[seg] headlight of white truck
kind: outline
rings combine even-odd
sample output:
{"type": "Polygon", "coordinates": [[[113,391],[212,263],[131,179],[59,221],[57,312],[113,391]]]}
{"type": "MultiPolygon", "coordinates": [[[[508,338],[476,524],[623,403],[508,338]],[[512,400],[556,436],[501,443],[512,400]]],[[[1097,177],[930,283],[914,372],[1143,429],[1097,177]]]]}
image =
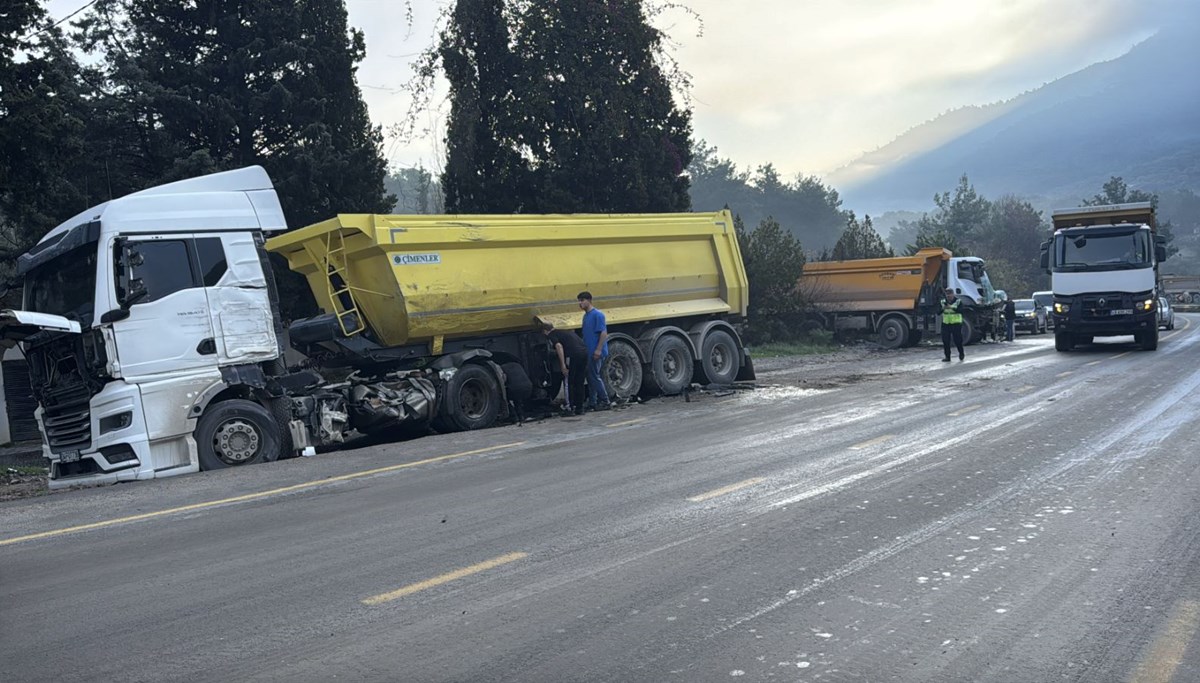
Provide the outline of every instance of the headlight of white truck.
{"type": "Polygon", "coordinates": [[[1054,305],[1054,310],[1056,313],[1063,314],[1070,312],[1070,305],[1065,303],[1055,302],[1054,305]]]}
{"type": "Polygon", "coordinates": [[[1154,299],[1148,299],[1141,303],[1141,308],[1145,311],[1149,311],[1153,310],[1154,303],[1154,299]]]}

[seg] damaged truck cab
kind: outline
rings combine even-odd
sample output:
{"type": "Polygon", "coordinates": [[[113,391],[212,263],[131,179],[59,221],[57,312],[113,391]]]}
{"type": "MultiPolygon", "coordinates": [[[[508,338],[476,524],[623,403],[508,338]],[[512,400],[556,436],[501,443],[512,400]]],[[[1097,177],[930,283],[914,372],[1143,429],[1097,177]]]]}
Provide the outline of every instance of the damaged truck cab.
{"type": "Polygon", "coordinates": [[[264,232],[285,229],[283,212],[265,171],[252,168],[164,185],[103,203],[57,226],[17,262],[24,284],[23,311],[8,312],[4,321],[6,341],[21,340],[27,359],[53,487],[77,480],[102,483],[197,471],[206,457],[226,460],[231,464],[266,457],[269,451],[249,424],[248,414],[266,411],[247,375],[262,374],[260,363],[276,363],[281,357],[278,308],[264,248],[264,232]],[[197,449],[196,434],[203,417],[215,448],[197,449]],[[209,404],[239,398],[214,418],[209,404]]]}

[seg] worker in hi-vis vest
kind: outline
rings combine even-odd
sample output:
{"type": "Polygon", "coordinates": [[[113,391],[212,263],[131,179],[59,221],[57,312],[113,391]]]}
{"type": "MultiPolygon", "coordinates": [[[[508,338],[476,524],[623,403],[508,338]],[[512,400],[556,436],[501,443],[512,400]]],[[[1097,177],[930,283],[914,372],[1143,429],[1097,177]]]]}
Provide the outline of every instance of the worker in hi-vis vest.
{"type": "Polygon", "coordinates": [[[941,332],[944,354],[944,362],[949,362],[951,358],[951,339],[957,348],[959,360],[963,361],[965,357],[963,344],[961,302],[956,296],[952,289],[947,289],[944,297],[941,301],[942,321],[941,332]]]}

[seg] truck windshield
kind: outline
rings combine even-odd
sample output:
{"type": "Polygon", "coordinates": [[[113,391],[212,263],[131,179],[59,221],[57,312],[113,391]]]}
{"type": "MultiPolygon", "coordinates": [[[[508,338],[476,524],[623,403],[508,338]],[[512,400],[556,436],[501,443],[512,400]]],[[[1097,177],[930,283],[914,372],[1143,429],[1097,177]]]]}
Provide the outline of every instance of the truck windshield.
{"type": "Polygon", "coordinates": [[[29,272],[24,281],[26,310],[63,316],[80,322],[83,327],[89,327],[93,317],[97,245],[91,242],[63,254],[29,272]]]}
{"type": "Polygon", "coordinates": [[[1151,266],[1150,236],[1148,230],[1137,230],[1124,233],[1107,232],[1098,234],[1061,234],[1056,237],[1056,270],[1064,271],[1083,270],[1113,270],[1143,268],[1151,266]]]}

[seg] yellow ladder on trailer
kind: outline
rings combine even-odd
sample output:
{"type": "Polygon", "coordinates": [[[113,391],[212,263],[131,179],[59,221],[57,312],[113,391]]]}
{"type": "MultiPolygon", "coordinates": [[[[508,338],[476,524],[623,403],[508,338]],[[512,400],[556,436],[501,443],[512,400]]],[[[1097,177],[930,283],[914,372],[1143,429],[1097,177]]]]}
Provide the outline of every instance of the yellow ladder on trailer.
{"type": "Polygon", "coordinates": [[[323,265],[326,290],[341,331],[347,337],[353,336],[366,330],[365,320],[361,314],[354,294],[355,290],[379,294],[352,285],[350,281],[346,252],[344,232],[340,229],[324,234],[324,253],[320,254],[315,252],[312,241],[306,241],[303,245],[314,265],[319,264],[323,265]]]}

